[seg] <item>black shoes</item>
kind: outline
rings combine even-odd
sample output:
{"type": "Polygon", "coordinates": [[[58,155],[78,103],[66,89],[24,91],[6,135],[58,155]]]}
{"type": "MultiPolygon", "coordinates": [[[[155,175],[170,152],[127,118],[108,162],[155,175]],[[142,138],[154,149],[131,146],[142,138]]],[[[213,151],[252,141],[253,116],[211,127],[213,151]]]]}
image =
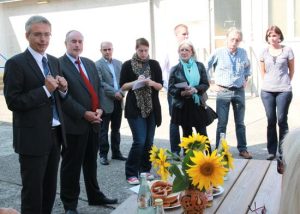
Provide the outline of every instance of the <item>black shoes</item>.
{"type": "MultiPolygon", "coordinates": [[[[121,154],[114,155],[113,153],[112,158],[113,159],[122,161],[126,161],[128,159],[125,157],[120,153],[121,154]]],[[[100,164],[105,165],[109,165],[109,160],[108,162],[107,156],[100,156],[100,164]]]]}
{"type": "Polygon", "coordinates": [[[78,214],[78,211],[76,210],[66,210],[65,214],[78,214]]]}
{"type": "Polygon", "coordinates": [[[109,163],[107,157],[100,157],[100,164],[105,165],[109,165],[109,163]]]}
{"type": "Polygon", "coordinates": [[[123,161],[126,161],[128,159],[121,154],[117,154],[119,155],[112,155],[112,159],[123,161]]]}
{"type": "Polygon", "coordinates": [[[105,197],[101,198],[101,199],[97,201],[93,201],[89,202],[89,205],[95,206],[99,205],[112,204],[117,204],[118,202],[118,200],[116,199],[112,199],[105,197]]]}

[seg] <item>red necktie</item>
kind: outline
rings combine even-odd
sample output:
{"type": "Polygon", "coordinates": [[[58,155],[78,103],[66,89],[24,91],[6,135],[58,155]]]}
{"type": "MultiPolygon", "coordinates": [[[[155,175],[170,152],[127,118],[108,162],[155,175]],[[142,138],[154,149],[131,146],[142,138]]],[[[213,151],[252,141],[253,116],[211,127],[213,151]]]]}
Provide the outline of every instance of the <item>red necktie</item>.
{"type": "Polygon", "coordinates": [[[91,101],[92,111],[97,111],[95,110],[99,108],[99,105],[100,107],[99,100],[97,94],[94,89],[94,88],[87,77],[83,71],[81,66],[80,63],[79,59],[77,60],[75,62],[78,66],[80,74],[89,92],[91,96],[91,101]]]}

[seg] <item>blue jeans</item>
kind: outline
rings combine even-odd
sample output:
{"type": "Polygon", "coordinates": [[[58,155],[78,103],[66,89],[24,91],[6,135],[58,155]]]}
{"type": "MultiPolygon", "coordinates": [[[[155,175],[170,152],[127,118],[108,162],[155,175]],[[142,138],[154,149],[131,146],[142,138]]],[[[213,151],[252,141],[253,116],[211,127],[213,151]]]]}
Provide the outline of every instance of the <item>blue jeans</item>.
{"type": "Polygon", "coordinates": [[[226,128],[227,126],[230,107],[230,104],[232,104],[234,114],[235,126],[236,135],[237,141],[237,147],[240,152],[247,151],[246,130],[244,122],[245,110],[245,93],[244,88],[240,88],[232,90],[225,89],[217,93],[216,105],[216,109],[218,116],[218,121],[216,135],[216,148],[218,148],[219,144],[220,137],[220,133],[226,133],[226,128]]]}
{"type": "Polygon", "coordinates": [[[150,151],[152,146],[155,133],[156,125],[155,120],[154,113],[151,113],[147,118],[143,118],[139,116],[133,119],[128,117],[128,122],[132,133],[133,139],[133,143],[129,153],[128,158],[125,165],[125,170],[126,178],[133,177],[133,176],[138,177],[141,172],[150,172],[151,168],[150,155],[149,151],[150,151]]]}
{"type": "Polygon", "coordinates": [[[109,126],[110,123],[111,127],[111,136],[110,136],[112,156],[117,156],[121,155],[120,148],[120,131],[122,116],[122,112],[121,101],[114,100],[114,108],[113,112],[108,114],[104,114],[102,118],[102,122],[100,126],[99,141],[99,153],[100,157],[107,157],[107,156],[109,149],[109,142],[108,138],[109,126]]]}
{"type": "MultiPolygon", "coordinates": [[[[169,132],[170,143],[171,151],[172,153],[176,153],[179,154],[181,150],[181,148],[179,146],[180,142],[180,138],[179,125],[175,124],[170,121],[169,132]]],[[[172,96],[168,94],[167,96],[169,108],[169,114],[171,117],[172,111],[172,96]]]]}
{"type": "Polygon", "coordinates": [[[269,154],[274,154],[275,156],[277,152],[278,140],[276,126],[278,120],[279,132],[279,154],[282,154],[282,141],[289,128],[287,123],[288,117],[287,118],[289,108],[293,95],[291,91],[287,92],[273,92],[261,91],[261,97],[266,113],[268,123],[267,128],[267,147],[269,154]]]}

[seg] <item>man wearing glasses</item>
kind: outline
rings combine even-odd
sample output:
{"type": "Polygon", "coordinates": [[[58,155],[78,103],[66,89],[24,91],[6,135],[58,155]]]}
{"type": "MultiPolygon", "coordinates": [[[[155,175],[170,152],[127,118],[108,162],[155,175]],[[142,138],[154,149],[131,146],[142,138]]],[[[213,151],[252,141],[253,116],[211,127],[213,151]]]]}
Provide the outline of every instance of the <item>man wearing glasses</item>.
{"type": "Polygon", "coordinates": [[[100,50],[102,54],[102,58],[95,62],[99,77],[100,77],[102,86],[104,93],[102,97],[103,101],[101,102],[104,113],[102,117],[102,122],[100,126],[99,141],[99,148],[100,164],[105,165],[109,164],[107,157],[109,149],[109,141],[108,139],[109,125],[111,125],[111,133],[110,137],[111,141],[111,145],[112,159],[124,161],[128,159],[120,153],[120,131],[122,116],[122,109],[124,93],[120,88],[119,83],[120,77],[120,73],[122,65],[121,61],[112,58],[113,52],[113,45],[110,41],[101,42],[101,46],[100,50]]]}
{"type": "Polygon", "coordinates": [[[39,214],[43,213],[51,214],[56,194],[57,174],[60,157],[61,145],[65,145],[66,141],[63,117],[61,107],[61,102],[67,95],[67,91],[68,85],[61,72],[58,59],[45,53],[49,43],[51,35],[51,24],[47,19],[41,16],[31,16],[25,24],[26,38],[30,44],[24,52],[13,57],[6,62],[4,77],[4,94],[8,108],[13,112],[13,144],[15,152],[19,154],[20,169],[22,181],[21,204],[21,214],[39,214]]]}
{"type": "Polygon", "coordinates": [[[216,108],[218,116],[218,122],[216,134],[216,149],[219,145],[220,133],[226,133],[226,129],[228,120],[230,104],[232,104],[234,114],[237,142],[237,146],[240,156],[246,159],[250,159],[252,158],[251,154],[247,151],[246,130],[244,122],[245,110],[245,92],[244,88],[246,87],[247,81],[250,74],[250,63],[248,59],[246,51],[243,49],[238,47],[242,39],[242,32],[234,27],[228,30],[227,35],[227,46],[216,50],[209,58],[207,70],[209,76],[210,69],[214,68],[215,74],[215,81],[217,94],[216,103],[216,108]]]}

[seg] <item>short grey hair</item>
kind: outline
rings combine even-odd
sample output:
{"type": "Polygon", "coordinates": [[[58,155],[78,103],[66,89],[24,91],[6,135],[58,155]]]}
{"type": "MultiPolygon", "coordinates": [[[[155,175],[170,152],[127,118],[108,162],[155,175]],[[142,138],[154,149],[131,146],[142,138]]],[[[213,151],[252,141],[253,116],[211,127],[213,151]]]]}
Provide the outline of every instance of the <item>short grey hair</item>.
{"type": "Polygon", "coordinates": [[[195,48],[193,44],[190,40],[184,40],[179,44],[178,49],[178,53],[180,52],[180,48],[184,45],[186,45],[190,47],[192,51],[192,56],[196,61],[197,57],[195,48]]]}
{"type": "Polygon", "coordinates": [[[235,27],[230,27],[227,31],[226,37],[228,37],[230,33],[235,33],[240,35],[240,39],[242,42],[243,38],[243,34],[242,31],[238,29],[235,27]]]}
{"type": "Polygon", "coordinates": [[[82,33],[77,30],[71,30],[67,32],[66,35],[65,39],[65,43],[68,42],[70,34],[74,32],[76,32],[80,34],[81,34],[82,38],[84,38],[82,34],[82,33]]]}
{"type": "Polygon", "coordinates": [[[25,25],[25,29],[26,33],[30,33],[32,25],[34,24],[41,23],[45,24],[50,26],[50,30],[51,28],[51,24],[49,20],[42,16],[34,15],[36,16],[31,16],[27,21],[25,25]]]}
{"type": "Polygon", "coordinates": [[[113,48],[113,46],[112,42],[108,41],[103,41],[102,43],[101,41],[100,48],[101,50],[102,48],[102,46],[106,44],[111,45],[113,48]]]}

